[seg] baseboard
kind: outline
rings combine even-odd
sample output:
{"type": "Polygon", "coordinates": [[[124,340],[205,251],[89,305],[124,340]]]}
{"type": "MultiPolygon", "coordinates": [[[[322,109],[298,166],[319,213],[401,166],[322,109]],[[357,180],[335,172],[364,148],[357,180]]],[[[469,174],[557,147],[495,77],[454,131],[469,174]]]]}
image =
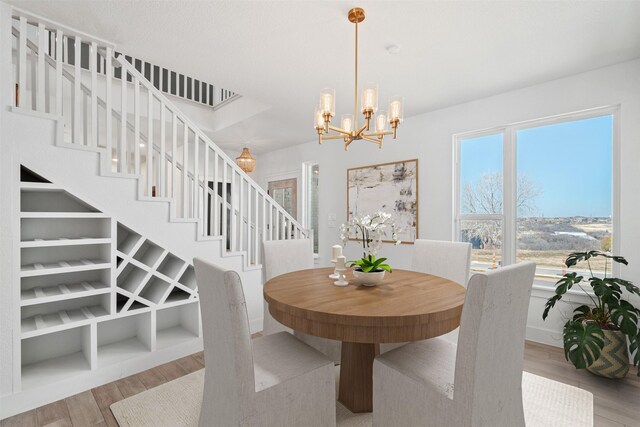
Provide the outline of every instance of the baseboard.
{"type": "Polygon", "coordinates": [[[173,347],[157,350],[151,353],[124,361],[120,363],[93,370],[89,370],[80,374],[71,376],[69,379],[51,384],[44,384],[40,387],[29,389],[11,395],[1,396],[0,401],[0,419],[4,419],[23,412],[39,407],[90,389],[152,368],[171,361],[203,350],[202,338],[197,338],[173,347]]]}
{"type": "Polygon", "coordinates": [[[250,330],[250,334],[254,334],[263,330],[263,319],[261,318],[255,318],[255,319],[249,321],[250,330]]]}
{"type": "Polygon", "coordinates": [[[526,338],[527,340],[552,346],[557,347],[563,347],[562,335],[562,331],[557,331],[550,329],[546,329],[537,327],[527,326],[526,333],[526,338]]]}

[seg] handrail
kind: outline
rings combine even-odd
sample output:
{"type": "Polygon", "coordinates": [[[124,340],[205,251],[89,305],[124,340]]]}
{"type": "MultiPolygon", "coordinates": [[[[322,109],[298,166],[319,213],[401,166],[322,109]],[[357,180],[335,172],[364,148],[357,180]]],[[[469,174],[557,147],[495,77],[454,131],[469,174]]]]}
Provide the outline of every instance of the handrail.
{"type": "MultiPolygon", "coordinates": [[[[221,202],[216,199],[222,199],[220,196],[205,185],[204,181],[198,180],[198,185],[204,189],[207,189],[209,194],[215,197],[216,201],[221,202]]],[[[39,51],[38,46],[31,41],[27,39],[27,46],[34,54],[38,55],[39,51]]],[[[57,64],[55,60],[49,55],[45,53],[45,59],[50,66],[55,69],[57,64]]],[[[71,82],[75,82],[75,76],[63,67],[63,75],[71,82]]],[[[91,89],[81,82],[81,90],[87,95],[91,95],[91,89]]],[[[166,153],[164,159],[172,164],[174,160],[172,154],[166,153]]],[[[106,102],[100,97],[96,97],[98,103],[101,107],[106,108],[106,102]]],[[[257,225],[253,222],[249,223],[247,217],[242,217],[243,222],[253,228],[257,225]]],[[[240,210],[233,208],[231,204],[227,202],[227,208],[234,211],[236,215],[240,215],[240,210]]],[[[112,115],[118,120],[122,120],[121,114],[112,109],[112,115]]],[[[135,131],[135,127],[127,119],[126,126],[131,132],[135,131]]],[[[19,37],[20,33],[18,29],[12,26],[12,35],[19,37]]],[[[140,139],[146,143],[149,142],[145,134],[140,133],[140,139]]],[[[160,148],[155,142],[152,146],[155,152],[160,153],[160,148]]],[[[184,169],[182,164],[176,161],[176,167],[182,172],[184,169]]],[[[236,94],[232,97],[224,101],[221,105],[234,98],[241,95],[236,94]]],[[[187,171],[188,177],[194,180],[193,173],[187,171]]],[[[71,66],[67,64],[62,64],[67,67],[71,66]]],[[[125,83],[129,83],[125,80],[121,80],[125,83]]]]}
{"type": "Polygon", "coordinates": [[[115,44],[111,42],[88,34],[52,20],[38,15],[21,8],[12,5],[12,9],[20,15],[11,14],[13,18],[23,17],[31,21],[42,24],[48,27],[56,28],[62,30],[65,35],[69,35],[75,37],[79,37],[83,40],[89,40],[100,44],[107,47],[115,48],[115,44]]]}
{"type": "MultiPolygon", "coordinates": [[[[63,63],[62,74],[71,82],[75,82],[75,75],[66,69],[66,67],[71,67],[71,65],[63,63]]],[[[37,45],[30,40],[27,39],[27,46],[35,55],[39,55],[39,50],[37,45]]],[[[56,61],[49,55],[45,53],[45,61],[54,69],[56,69],[56,61]]],[[[80,86],[83,93],[89,97],[91,94],[91,89],[81,82],[80,81],[80,86]]],[[[106,109],[106,102],[101,97],[97,96],[96,97],[98,105],[106,109]]],[[[122,117],[120,113],[112,109],[112,116],[122,122],[122,117]]],[[[20,31],[16,28],[12,26],[12,35],[16,37],[20,37],[20,31]]],[[[129,131],[135,131],[135,128],[127,119],[126,124],[129,131]]],[[[140,134],[141,141],[147,142],[147,138],[145,134],[140,134]]]]}
{"type": "Polygon", "coordinates": [[[131,75],[137,77],[141,85],[145,87],[159,99],[162,99],[165,106],[171,110],[175,114],[180,116],[180,120],[191,128],[192,131],[215,152],[220,157],[225,161],[232,170],[236,172],[246,180],[261,195],[278,209],[282,215],[295,225],[307,236],[308,231],[295,219],[287,212],[261,187],[236,164],[224,151],[220,150],[198,126],[197,126],[183,113],[161,92],[148,82],[129,62],[124,59],[122,53],[114,58],[131,75]]]}
{"type": "MultiPolygon", "coordinates": [[[[63,116],[72,145],[93,147],[104,153],[104,148],[120,160],[116,165],[105,159],[103,172],[119,175],[137,176],[141,195],[171,202],[177,220],[198,220],[198,236],[223,236],[230,251],[246,251],[248,266],[261,264],[260,242],[266,240],[309,238],[311,231],[305,228],[249,176],[186,115],[176,105],[169,95],[150,81],[121,53],[89,36],[80,42],[84,35],[60,29],[37,18],[28,17],[17,12],[18,25],[12,24],[12,34],[16,40],[16,88],[24,89],[21,94],[16,90],[16,107],[63,116]],[[37,40],[29,37],[27,31],[33,24],[38,26],[37,40]],[[88,68],[82,52],[87,40],[90,44],[88,68]],[[223,184],[224,191],[219,195],[217,187],[209,188],[210,181],[223,184]],[[119,68],[121,78],[114,77],[114,68],[119,68]],[[55,85],[49,85],[52,71],[55,85]],[[31,81],[31,97],[26,93],[31,81]],[[147,124],[141,126],[140,120],[145,117],[147,124]],[[53,94],[55,105],[49,103],[53,94]],[[114,80],[121,83],[114,88],[114,80]],[[70,82],[70,93],[65,89],[70,82]],[[52,46],[52,34],[56,36],[52,46]]],[[[215,106],[221,106],[238,97],[226,92],[222,94],[215,92],[223,101],[215,106]]]]}

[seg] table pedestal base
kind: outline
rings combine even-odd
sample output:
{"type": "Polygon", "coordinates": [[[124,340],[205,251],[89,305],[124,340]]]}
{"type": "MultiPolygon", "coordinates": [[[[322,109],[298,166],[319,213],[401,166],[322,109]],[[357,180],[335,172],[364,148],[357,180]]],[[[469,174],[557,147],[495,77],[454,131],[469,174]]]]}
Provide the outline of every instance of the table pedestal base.
{"type": "Polygon", "coordinates": [[[339,395],[338,400],[352,412],[356,413],[365,412],[371,412],[373,409],[372,397],[373,391],[373,364],[375,356],[380,353],[380,348],[379,344],[367,343],[362,343],[342,342],[340,373],[339,388],[339,395]]]}

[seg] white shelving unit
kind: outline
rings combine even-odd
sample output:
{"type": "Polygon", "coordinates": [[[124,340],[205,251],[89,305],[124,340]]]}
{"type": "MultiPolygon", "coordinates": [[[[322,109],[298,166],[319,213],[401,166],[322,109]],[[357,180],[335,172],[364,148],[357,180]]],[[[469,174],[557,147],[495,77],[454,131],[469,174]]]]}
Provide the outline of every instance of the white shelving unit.
{"type": "Polygon", "coordinates": [[[21,236],[19,244],[21,255],[20,281],[21,357],[21,389],[25,391],[78,377],[83,378],[92,370],[117,369],[111,367],[134,361],[133,366],[149,366],[135,361],[148,356],[152,360],[155,351],[192,346],[201,336],[200,316],[195,277],[191,264],[56,185],[45,182],[22,182],[21,187],[21,236]]]}

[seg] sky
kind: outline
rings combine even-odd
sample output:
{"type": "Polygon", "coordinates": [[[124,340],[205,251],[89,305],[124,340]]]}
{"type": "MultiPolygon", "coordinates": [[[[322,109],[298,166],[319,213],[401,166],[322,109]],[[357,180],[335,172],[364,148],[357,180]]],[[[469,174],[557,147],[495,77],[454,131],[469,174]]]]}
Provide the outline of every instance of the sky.
{"type": "MultiPolygon", "coordinates": [[[[612,115],[531,128],[518,131],[516,135],[517,173],[526,175],[539,188],[540,193],[535,200],[538,216],[553,217],[580,216],[607,217],[611,216],[612,192],[612,115]]],[[[484,173],[502,172],[502,134],[461,140],[460,158],[461,190],[467,183],[477,181],[484,173]]]]}

